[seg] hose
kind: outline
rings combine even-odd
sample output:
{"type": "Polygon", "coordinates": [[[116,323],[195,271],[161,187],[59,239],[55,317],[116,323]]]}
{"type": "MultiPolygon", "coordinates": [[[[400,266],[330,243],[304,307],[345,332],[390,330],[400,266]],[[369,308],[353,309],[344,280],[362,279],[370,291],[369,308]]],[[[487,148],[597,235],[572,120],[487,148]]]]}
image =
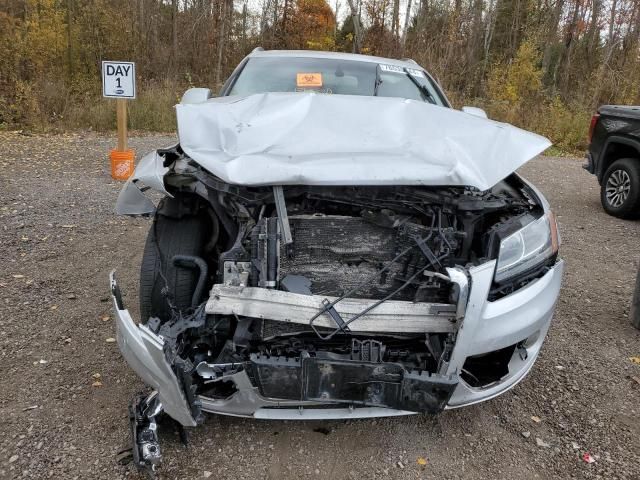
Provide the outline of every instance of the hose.
{"type": "Polygon", "coordinates": [[[199,301],[202,296],[204,290],[208,272],[208,267],[205,261],[200,257],[188,255],[175,255],[172,259],[174,265],[178,267],[191,268],[199,268],[199,274],[198,281],[192,296],[191,306],[196,307],[199,303],[199,301]]]}

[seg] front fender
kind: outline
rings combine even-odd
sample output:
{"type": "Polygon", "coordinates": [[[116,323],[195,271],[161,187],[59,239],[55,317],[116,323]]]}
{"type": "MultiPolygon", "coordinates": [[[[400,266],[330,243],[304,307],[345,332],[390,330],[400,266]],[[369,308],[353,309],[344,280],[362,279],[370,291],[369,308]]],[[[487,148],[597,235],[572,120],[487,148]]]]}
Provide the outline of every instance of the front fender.
{"type": "Polygon", "coordinates": [[[144,194],[144,190],[150,188],[170,197],[173,196],[166,191],[164,180],[164,176],[170,169],[164,166],[164,156],[154,150],[143,157],[138,164],[133,174],[125,184],[122,189],[116,202],[115,210],[118,215],[146,215],[153,214],[156,208],[153,202],[144,194]]]}

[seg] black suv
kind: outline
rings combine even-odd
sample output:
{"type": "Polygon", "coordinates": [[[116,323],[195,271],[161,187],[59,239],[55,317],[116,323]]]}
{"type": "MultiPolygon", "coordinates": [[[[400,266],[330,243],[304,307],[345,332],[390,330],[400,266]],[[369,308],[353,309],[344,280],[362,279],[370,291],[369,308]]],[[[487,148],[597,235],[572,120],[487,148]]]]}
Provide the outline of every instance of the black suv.
{"type": "Polygon", "coordinates": [[[622,106],[608,105],[600,107],[591,120],[589,135],[590,142],[585,169],[596,175],[601,186],[601,200],[604,210],[611,215],[621,218],[637,218],[640,214],[640,106],[622,106]]]}

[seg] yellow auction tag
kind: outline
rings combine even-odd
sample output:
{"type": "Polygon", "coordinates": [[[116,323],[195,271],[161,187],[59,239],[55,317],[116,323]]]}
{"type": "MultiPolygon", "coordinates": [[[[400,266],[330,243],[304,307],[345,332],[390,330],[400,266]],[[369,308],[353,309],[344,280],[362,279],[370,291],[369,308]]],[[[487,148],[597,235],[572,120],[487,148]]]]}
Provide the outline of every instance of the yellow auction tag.
{"type": "Polygon", "coordinates": [[[322,73],[297,73],[297,87],[322,87],[323,83],[322,82],[322,73]]]}

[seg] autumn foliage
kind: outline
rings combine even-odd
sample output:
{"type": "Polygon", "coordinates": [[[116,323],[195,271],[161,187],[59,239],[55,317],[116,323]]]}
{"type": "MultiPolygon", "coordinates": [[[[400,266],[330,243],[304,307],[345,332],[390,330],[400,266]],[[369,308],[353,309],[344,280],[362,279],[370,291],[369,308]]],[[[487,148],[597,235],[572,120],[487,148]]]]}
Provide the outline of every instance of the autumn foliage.
{"type": "Polygon", "coordinates": [[[59,129],[88,128],[113,129],[113,103],[100,98],[100,61],[105,60],[131,60],[137,63],[139,99],[130,103],[131,128],[173,130],[173,106],[188,86],[206,86],[217,89],[247,52],[258,46],[269,48],[332,50],[414,59],[439,79],[455,106],[472,105],[484,107],[492,118],[508,121],[548,136],[565,151],[584,150],[589,115],[602,103],[640,104],[640,0],[547,0],[541,1],[479,0],[328,0],[261,0],[250,2],[243,0],[0,0],[0,128],[59,129]]]}

